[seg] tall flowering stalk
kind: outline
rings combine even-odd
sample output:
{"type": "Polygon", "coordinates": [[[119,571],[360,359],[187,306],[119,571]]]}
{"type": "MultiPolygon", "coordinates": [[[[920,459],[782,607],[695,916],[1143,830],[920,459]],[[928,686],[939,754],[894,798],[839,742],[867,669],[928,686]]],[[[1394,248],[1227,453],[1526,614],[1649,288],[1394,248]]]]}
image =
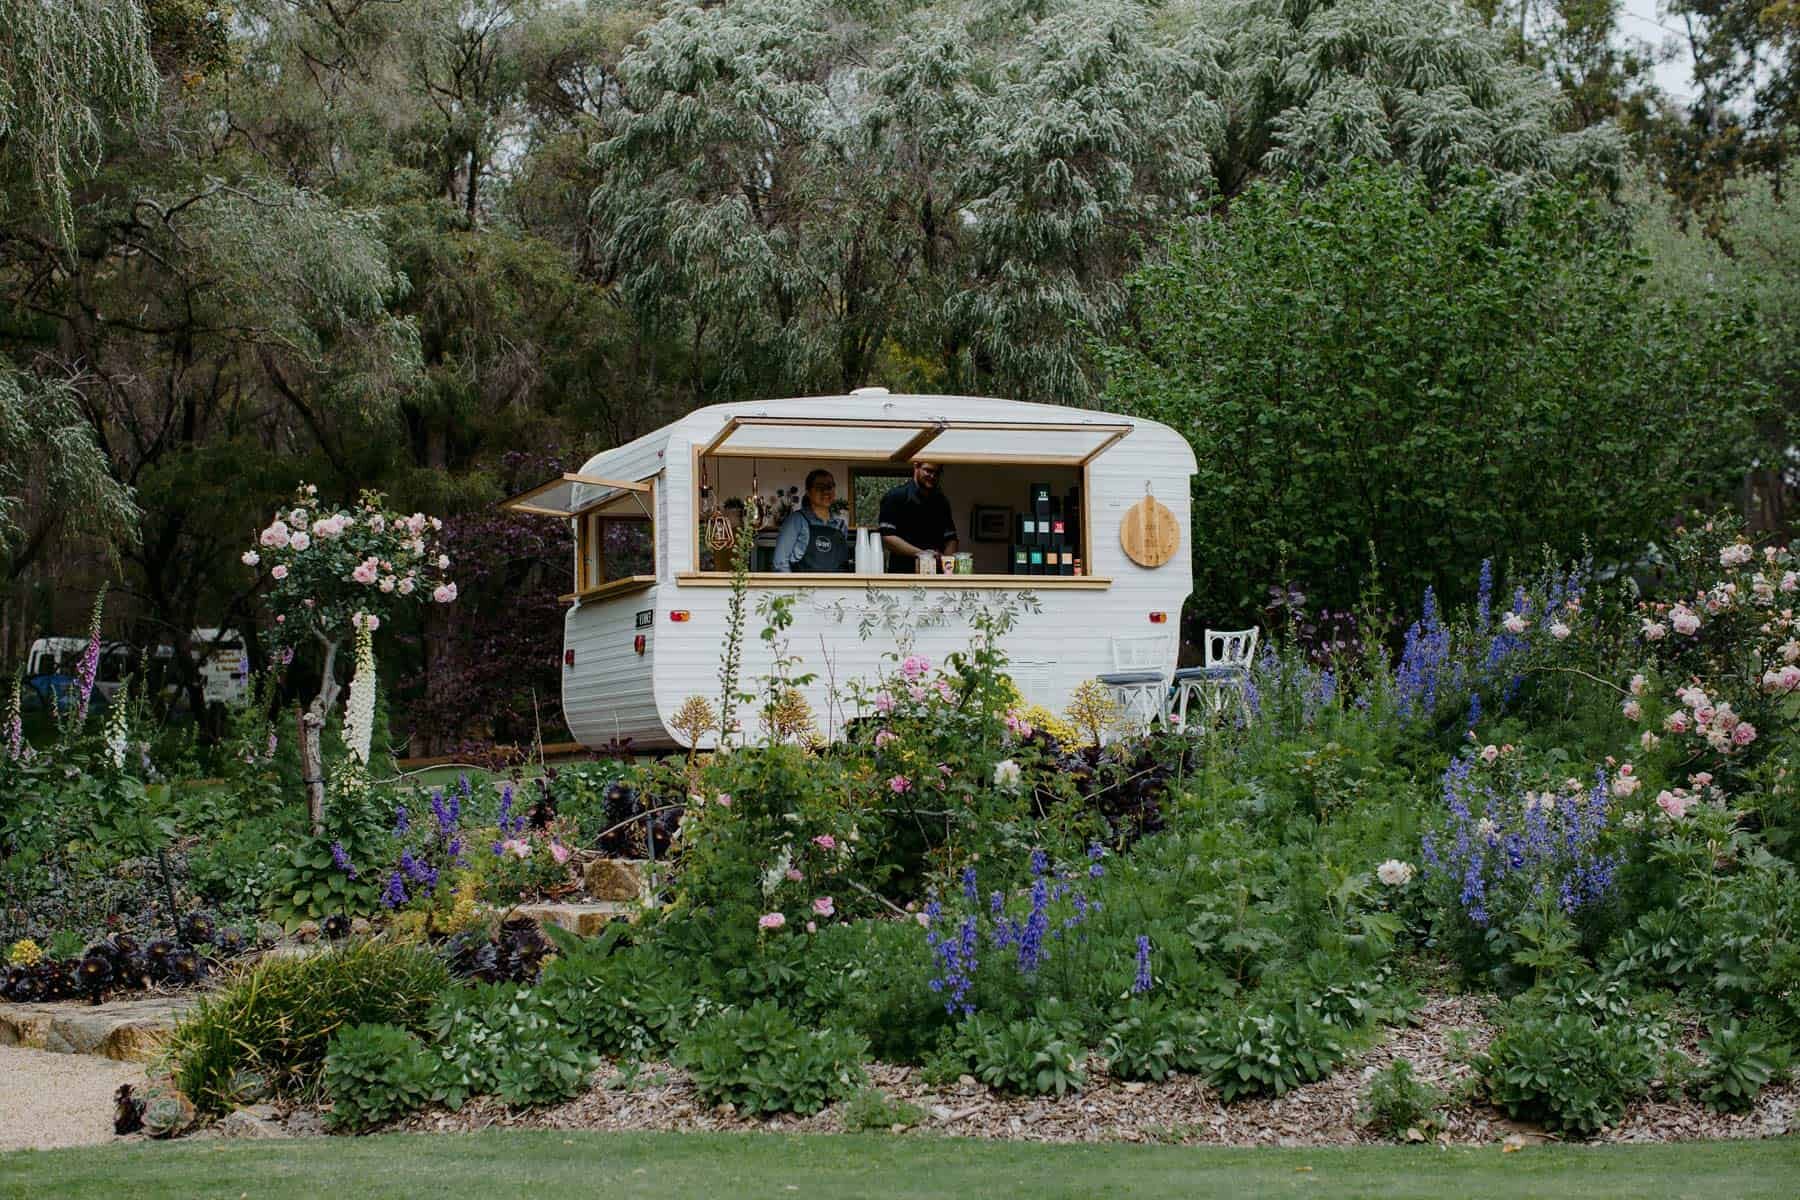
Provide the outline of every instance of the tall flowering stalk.
{"type": "Polygon", "coordinates": [[[16,674],[13,679],[4,732],[4,742],[6,755],[9,761],[23,761],[26,756],[23,731],[22,712],[21,679],[16,674]]]}
{"type": "Polygon", "coordinates": [[[77,670],[76,681],[77,702],[74,728],[79,729],[86,719],[92,694],[96,683],[101,651],[101,629],[105,595],[103,586],[96,596],[91,616],[89,641],[77,670]]]}
{"type": "Polygon", "coordinates": [[[127,712],[129,681],[125,681],[115,694],[107,714],[104,742],[107,759],[115,770],[124,770],[129,743],[129,722],[127,712]]]}
{"type": "Polygon", "coordinates": [[[376,669],[372,637],[377,618],[360,614],[357,620],[355,670],[351,683],[344,721],[347,748],[354,759],[365,768],[369,764],[375,712],[376,688],[376,669]]]}

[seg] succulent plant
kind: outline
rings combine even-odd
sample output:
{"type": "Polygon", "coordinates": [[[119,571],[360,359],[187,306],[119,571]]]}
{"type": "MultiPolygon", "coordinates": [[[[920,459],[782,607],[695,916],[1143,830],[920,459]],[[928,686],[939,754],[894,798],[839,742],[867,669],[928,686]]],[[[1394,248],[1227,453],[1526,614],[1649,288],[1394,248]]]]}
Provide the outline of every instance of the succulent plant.
{"type": "Polygon", "coordinates": [[[191,913],[179,922],[178,934],[181,941],[190,946],[203,946],[213,944],[216,928],[211,918],[202,913],[191,913]]]}
{"type": "Polygon", "coordinates": [[[115,963],[112,955],[91,951],[80,961],[76,972],[83,993],[89,996],[95,1003],[99,1002],[105,990],[112,984],[115,974],[115,963]]]}
{"type": "Polygon", "coordinates": [[[142,1114],[143,1129],[152,1137],[167,1138],[175,1136],[187,1129],[195,1119],[195,1107],[185,1096],[178,1092],[155,1095],[145,1102],[142,1114]]]}
{"type": "Polygon", "coordinates": [[[140,1131],[144,1128],[143,1116],[146,1105],[144,1100],[134,1098],[132,1084],[126,1083],[120,1085],[115,1094],[115,1111],[114,1126],[116,1135],[124,1135],[140,1131]]]}
{"type": "Polygon", "coordinates": [[[321,930],[324,937],[330,940],[336,941],[348,936],[351,930],[351,923],[348,917],[342,914],[335,914],[326,918],[322,924],[321,930]]]}

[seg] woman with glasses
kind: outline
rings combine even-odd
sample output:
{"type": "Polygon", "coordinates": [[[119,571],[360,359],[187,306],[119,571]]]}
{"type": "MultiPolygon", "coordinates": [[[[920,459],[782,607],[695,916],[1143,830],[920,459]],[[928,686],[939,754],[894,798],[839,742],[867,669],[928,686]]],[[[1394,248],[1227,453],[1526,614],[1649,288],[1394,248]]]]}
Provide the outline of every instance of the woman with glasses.
{"type": "Polygon", "coordinates": [[[840,516],[833,517],[831,510],[836,494],[835,479],[827,469],[815,469],[806,476],[806,492],[802,505],[783,521],[778,534],[773,566],[776,572],[834,572],[851,570],[852,546],[846,520],[840,516]]]}

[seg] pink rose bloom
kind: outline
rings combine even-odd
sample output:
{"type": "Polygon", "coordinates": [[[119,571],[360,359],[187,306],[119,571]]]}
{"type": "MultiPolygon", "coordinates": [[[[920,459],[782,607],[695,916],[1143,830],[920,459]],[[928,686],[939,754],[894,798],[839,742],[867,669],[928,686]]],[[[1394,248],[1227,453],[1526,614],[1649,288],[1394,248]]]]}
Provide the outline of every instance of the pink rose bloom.
{"type": "Polygon", "coordinates": [[[289,573],[289,569],[286,565],[278,564],[272,568],[271,573],[272,577],[278,581],[285,579],[289,573]]]}
{"type": "Polygon", "coordinates": [[[1690,776],[1690,782],[1697,787],[1706,787],[1711,785],[1713,781],[1712,775],[1708,772],[1699,772],[1690,776]]]}
{"type": "Polygon", "coordinates": [[[1685,636],[1691,636],[1699,629],[1701,622],[1699,615],[1690,609],[1678,605],[1671,614],[1671,623],[1675,631],[1685,636]]]}
{"type": "Polygon", "coordinates": [[[1552,637],[1560,641],[1568,638],[1571,634],[1571,630],[1569,626],[1560,621],[1556,621],[1550,626],[1549,631],[1552,637]]]}
{"type": "Polygon", "coordinates": [[[531,855],[530,845],[525,841],[517,838],[505,840],[502,844],[502,850],[521,860],[529,859],[531,855]]]}
{"type": "Polygon", "coordinates": [[[1679,795],[1665,790],[1658,795],[1656,800],[1657,806],[1669,817],[1674,820],[1682,820],[1691,801],[1689,796],[1679,795]]]}
{"type": "Polygon", "coordinates": [[[726,793],[719,793],[715,799],[716,803],[721,807],[729,809],[732,803],[732,799],[730,795],[726,793]]]}
{"type": "Polygon", "coordinates": [[[806,924],[805,928],[808,933],[817,933],[817,922],[809,920],[806,924]]]}
{"type": "Polygon", "coordinates": [[[289,543],[292,549],[298,552],[303,552],[311,546],[311,540],[309,535],[303,532],[296,532],[290,539],[289,543]]]}
{"type": "Polygon", "coordinates": [[[315,600],[309,597],[302,600],[303,607],[311,609],[315,606],[315,600]]]}
{"type": "Polygon", "coordinates": [[[1666,637],[1667,627],[1660,622],[1645,620],[1642,625],[1641,633],[1646,641],[1659,641],[1666,637]]]}
{"type": "Polygon", "coordinates": [[[951,688],[946,681],[939,679],[936,684],[936,689],[941,699],[948,703],[954,702],[954,695],[951,688]]]}
{"type": "Polygon", "coordinates": [[[448,569],[450,565],[450,560],[449,555],[441,554],[438,558],[437,563],[439,569],[448,569]]]}
{"type": "Polygon", "coordinates": [[[277,615],[275,619],[277,624],[285,624],[285,615],[277,615]]]}
{"type": "Polygon", "coordinates": [[[1504,630],[1510,634],[1519,635],[1525,632],[1527,624],[1523,616],[1515,612],[1508,612],[1502,619],[1501,624],[1504,630]]]}
{"type": "Polygon", "coordinates": [[[929,660],[922,656],[910,655],[903,662],[901,666],[901,674],[908,680],[916,680],[929,671],[929,660]]]}
{"type": "Polygon", "coordinates": [[[372,633],[378,630],[380,626],[380,621],[379,617],[373,614],[365,614],[363,617],[363,625],[372,633]]]}
{"type": "Polygon", "coordinates": [[[923,912],[918,912],[913,915],[913,919],[922,927],[929,927],[930,923],[930,919],[929,915],[923,912]]]}
{"type": "Polygon", "coordinates": [[[1687,712],[1678,710],[1666,716],[1664,723],[1665,730],[1674,734],[1685,734],[1690,729],[1690,722],[1687,712]]]}
{"type": "Polygon", "coordinates": [[[1697,725],[1704,727],[1711,723],[1717,714],[1716,709],[1709,705],[1696,709],[1694,716],[1697,725]]]}
{"type": "Polygon", "coordinates": [[[352,577],[355,582],[366,585],[375,583],[379,576],[379,561],[373,558],[363,560],[353,571],[352,577]]]}
{"type": "Polygon", "coordinates": [[[948,778],[954,774],[952,770],[947,764],[939,763],[938,770],[943,777],[948,778]]]}
{"type": "Polygon", "coordinates": [[[245,551],[240,560],[246,565],[255,566],[259,564],[260,560],[260,556],[256,550],[245,551]]]}
{"type": "Polygon", "coordinates": [[[1751,744],[1757,738],[1757,732],[1754,726],[1748,721],[1743,721],[1732,727],[1731,738],[1734,744],[1741,747],[1751,744]]]}
{"type": "Polygon", "coordinates": [[[1488,744],[1480,751],[1480,756],[1485,763],[1490,764],[1496,761],[1500,753],[1499,749],[1496,745],[1488,744]]]}
{"type": "Polygon", "coordinates": [[[411,594],[415,588],[415,581],[413,577],[409,575],[401,579],[397,585],[397,591],[403,596],[411,594]]]}
{"type": "Polygon", "coordinates": [[[1628,689],[1633,696],[1642,696],[1646,690],[1648,681],[1642,673],[1636,673],[1630,678],[1628,689]]]}
{"type": "Polygon", "coordinates": [[[1792,691],[1800,687],[1800,666],[1789,664],[1780,669],[1778,673],[1778,683],[1782,691],[1792,691]]]}
{"type": "Polygon", "coordinates": [[[884,715],[891,713],[894,707],[895,701],[890,693],[883,691],[876,696],[874,704],[877,711],[884,715]]]}
{"type": "Polygon", "coordinates": [[[785,873],[786,879],[790,882],[801,882],[804,878],[802,872],[795,868],[789,868],[785,873]]]}
{"type": "Polygon", "coordinates": [[[457,597],[456,585],[452,583],[447,583],[438,586],[433,593],[434,602],[445,604],[453,602],[457,597]]]}
{"type": "Polygon", "coordinates": [[[895,775],[889,779],[888,785],[891,791],[897,794],[901,794],[910,790],[912,785],[910,780],[902,775],[895,775]]]}
{"type": "Polygon", "coordinates": [[[369,525],[372,531],[379,534],[385,530],[386,522],[383,516],[377,514],[369,518],[369,525]]]}
{"type": "Polygon", "coordinates": [[[898,736],[885,728],[877,732],[873,743],[878,750],[893,742],[898,740],[898,736]]]}
{"type": "Polygon", "coordinates": [[[1800,588],[1800,573],[1793,571],[1788,571],[1783,573],[1779,582],[1779,589],[1784,592],[1792,592],[1800,588]]]}
{"type": "Polygon", "coordinates": [[[551,845],[551,853],[554,860],[559,865],[566,864],[571,856],[571,851],[557,840],[553,839],[551,845]]]}
{"type": "Polygon", "coordinates": [[[786,923],[784,914],[778,912],[771,912],[760,917],[757,924],[761,930],[773,930],[783,928],[786,923]]]}
{"type": "Polygon", "coordinates": [[[1653,732],[1645,729],[1640,738],[1640,745],[1645,752],[1654,751],[1660,744],[1660,738],[1653,732]]]}
{"type": "Polygon", "coordinates": [[[829,918],[835,915],[834,899],[829,896],[823,896],[815,899],[812,905],[814,913],[819,916],[829,918]]]}
{"type": "Polygon", "coordinates": [[[290,532],[288,527],[285,523],[278,519],[260,535],[260,541],[263,546],[271,548],[283,548],[289,545],[290,539],[290,532]]]}
{"type": "Polygon", "coordinates": [[[391,593],[394,591],[397,581],[395,577],[391,575],[386,575],[381,578],[379,585],[380,590],[384,593],[391,593]]]}
{"type": "Polygon", "coordinates": [[[811,839],[815,844],[828,851],[836,849],[836,840],[831,834],[823,834],[811,839]]]}
{"type": "Polygon", "coordinates": [[[922,685],[915,684],[908,687],[908,692],[912,700],[916,703],[922,703],[927,695],[927,689],[922,685]]]}
{"type": "Polygon", "coordinates": [[[1642,712],[1641,706],[1635,698],[1626,701],[1622,707],[1622,712],[1626,719],[1634,722],[1640,719],[1642,712]]]}

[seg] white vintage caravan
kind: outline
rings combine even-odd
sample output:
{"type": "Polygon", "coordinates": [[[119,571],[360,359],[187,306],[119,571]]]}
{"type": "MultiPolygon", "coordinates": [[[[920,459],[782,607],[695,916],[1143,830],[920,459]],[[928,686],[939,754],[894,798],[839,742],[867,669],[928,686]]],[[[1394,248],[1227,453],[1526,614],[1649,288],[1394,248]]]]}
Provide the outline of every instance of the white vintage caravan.
{"type": "Polygon", "coordinates": [[[900,395],[870,387],[851,394],[707,406],[505,503],[507,508],[574,522],[576,590],[566,599],[563,708],[574,737],[593,747],[628,737],[638,749],[685,744],[670,724],[683,700],[698,694],[716,702],[727,629],[734,502],[756,496],[764,524],[749,580],[750,606],[743,643],[742,689],[750,692],[771,663],[754,603],[771,592],[792,593],[796,618],[787,642],[817,680],[806,692],[822,730],[840,734],[850,713],[832,699],[851,679],[873,680],[899,642],[936,662],[969,642],[968,606],[1014,592],[1033,592],[1041,610],[1024,615],[1006,641],[1013,678],[1027,698],[1059,711],[1080,681],[1124,668],[1174,670],[1181,606],[1191,590],[1189,525],[1194,452],[1179,434],[1155,421],[1049,405],[962,396],[900,395]],[[807,574],[770,571],[775,525],[801,498],[804,477],[816,466],[832,471],[854,527],[872,530],[881,495],[906,480],[915,461],[938,462],[965,560],[962,574],[886,574],[865,533],[855,572],[807,574]]]}

